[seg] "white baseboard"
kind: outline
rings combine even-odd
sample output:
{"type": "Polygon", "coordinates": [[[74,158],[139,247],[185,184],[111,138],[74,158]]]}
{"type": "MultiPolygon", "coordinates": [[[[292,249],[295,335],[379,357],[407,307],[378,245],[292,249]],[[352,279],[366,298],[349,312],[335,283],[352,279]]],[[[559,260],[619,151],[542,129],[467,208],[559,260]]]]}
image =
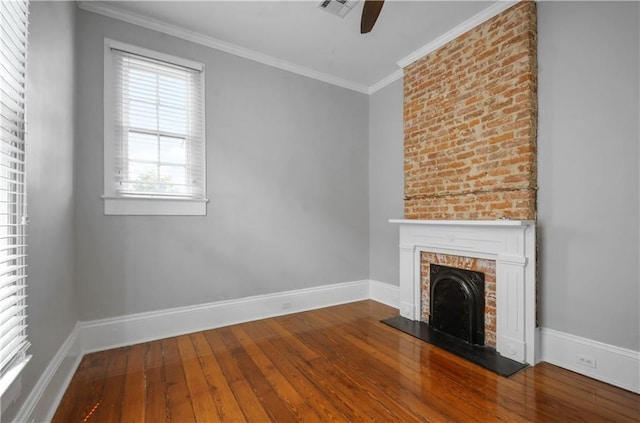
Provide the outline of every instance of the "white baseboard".
{"type": "Polygon", "coordinates": [[[78,323],[74,328],[48,365],[32,390],[28,395],[14,419],[14,422],[50,422],[83,356],[80,343],[78,323]]]}
{"type": "Polygon", "coordinates": [[[369,280],[369,299],[385,304],[394,308],[399,309],[400,302],[399,297],[399,286],[393,285],[386,283],[373,280],[369,280]]]}
{"type": "Polygon", "coordinates": [[[240,323],[362,300],[369,299],[369,280],[364,280],[269,294],[217,302],[130,315],[107,319],[79,323],[83,352],[87,353],[150,341],[240,323]]]}
{"type": "Polygon", "coordinates": [[[541,360],[636,393],[640,393],[640,352],[622,348],[546,328],[540,328],[542,355],[541,360]],[[578,362],[579,355],[595,363],[595,368],[578,362]]]}

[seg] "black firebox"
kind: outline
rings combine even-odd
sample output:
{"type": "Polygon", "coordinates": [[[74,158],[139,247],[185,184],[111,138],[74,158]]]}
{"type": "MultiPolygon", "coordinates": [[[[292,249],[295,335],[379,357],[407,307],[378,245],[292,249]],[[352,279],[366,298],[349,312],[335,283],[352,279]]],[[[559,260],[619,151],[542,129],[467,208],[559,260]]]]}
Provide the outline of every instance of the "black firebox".
{"type": "Polygon", "coordinates": [[[430,264],[430,300],[429,323],[434,329],[448,334],[474,345],[484,345],[484,310],[485,306],[484,293],[484,273],[438,265],[430,264]]]}

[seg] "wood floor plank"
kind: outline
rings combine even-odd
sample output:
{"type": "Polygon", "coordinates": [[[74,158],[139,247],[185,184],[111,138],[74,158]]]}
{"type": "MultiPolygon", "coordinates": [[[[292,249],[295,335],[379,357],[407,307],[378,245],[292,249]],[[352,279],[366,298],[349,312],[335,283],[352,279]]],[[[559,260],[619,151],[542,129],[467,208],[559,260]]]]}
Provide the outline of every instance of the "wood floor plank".
{"type": "Polygon", "coordinates": [[[387,375],[383,375],[373,364],[369,357],[361,357],[356,360],[353,356],[354,351],[347,345],[343,343],[339,333],[329,325],[313,319],[309,319],[305,316],[293,316],[286,323],[290,329],[296,327],[301,330],[299,335],[307,345],[324,353],[323,363],[331,363],[333,371],[337,373],[341,379],[349,381],[353,396],[354,392],[360,394],[364,403],[372,403],[377,405],[373,410],[381,415],[374,419],[409,421],[415,420],[418,416],[410,405],[412,397],[408,394],[404,400],[409,401],[408,407],[401,405],[395,401],[393,393],[390,395],[387,375]],[[318,347],[323,344],[323,349],[318,347]]]}
{"type": "Polygon", "coordinates": [[[343,305],[196,333],[87,355],[82,360],[54,416],[53,423],[178,422],[287,422],[291,421],[376,422],[474,422],[636,422],[640,413],[640,395],[635,394],[545,363],[524,370],[509,378],[505,378],[381,323],[380,319],[397,315],[397,310],[371,300],[343,305]]]}
{"type": "Polygon", "coordinates": [[[237,340],[230,328],[222,328],[219,332],[221,339],[229,350],[241,373],[251,386],[263,408],[270,416],[275,421],[297,421],[298,417],[292,408],[293,407],[280,397],[260,370],[252,358],[237,340]]]}
{"type": "Polygon", "coordinates": [[[618,407],[605,399],[600,399],[597,403],[579,390],[574,389],[571,385],[562,384],[546,378],[536,377],[534,383],[534,391],[548,397],[547,402],[557,402],[559,407],[561,403],[566,403],[561,399],[566,398],[571,398],[570,404],[564,404],[563,415],[568,417],[573,416],[578,420],[583,413],[587,413],[595,421],[601,421],[611,419],[615,421],[635,421],[640,416],[634,412],[633,420],[631,415],[625,413],[625,410],[618,407]]]}
{"type": "MultiPolygon", "coordinates": [[[[392,383],[384,389],[388,395],[392,395],[397,401],[407,405],[419,416],[432,416],[437,419],[458,418],[463,416],[453,416],[446,406],[454,398],[463,400],[467,402],[470,400],[464,391],[459,389],[455,391],[451,389],[444,391],[439,391],[435,389],[429,389],[429,396],[423,395],[424,391],[418,379],[413,379],[419,383],[414,383],[410,386],[402,386],[392,383]]],[[[389,351],[377,346],[372,345],[376,338],[361,333],[357,335],[349,329],[349,325],[340,328],[344,332],[340,336],[343,341],[342,345],[349,344],[358,350],[352,356],[367,356],[374,359],[364,363],[372,366],[376,366],[382,377],[388,380],[409,379],[418,370],[412,365],[407,366],[389,351]]],[[[477,401],[470,406],[470,410],[466,410],[464,419],[473,419],[480,414],[478,410],[481,406],[477,401]]],[[[338,319],[333,312],[328,311],[323,314],[317,314],[317,318],[332,319],[338,319]]],[[[502,415],[495,413],[497,420],[511,421],[516,417],[512,415],[502,415]]],[[[437,386],[456,386],[448,384],[441,384],[442,380],[432,378],[437,386]]]]}
{"type": "MultiPolygon", "coordinates": [[[[376,321],[357,321],[356,329],[351,332],[360,338],[365,340],[363,333],[371,332],[371,336],[366,338],[366,343],[370,343],[375,350],[384,351],[388,349],[388,354],[401,363],[407,363],[418,364],[418,371],[424,375],[422,379],[433,382],[444,378],[447,384],[435,383],[436,387],[440,386],[457,385],[462,386],[465,390],[482,390],[491,395],[492,385],[494,393],[497,381],[503,381],[507,380],[447,352],[424,343],[404,334],[398,339],[398,331],[376,321]],[[396,345],[401,339],[404,344],[414,345],[412,349],[405,346],[396,345]]],[[[331,317],[330,309],[321,310],[322,316],[331,317]]],[[[349,328],[348,324],[341,324],[341,328],[349,328]]],[[[352,311],[358,310],[355,306],[352,311]]],[[[429,396],[433,395],[431,389],[429,396]]],[[[351,320],[355,319],[352,315],[351,320]]]]}
{"type": "Polygon", "coordinates": [[[245,421],[244,415],[214,355],[203,333],[199,332],[191,335],[191,339],[201,366],[203,374],[206,380],[215,405],[219,420],[224,421],[240,422],[245,421]]]}
{"type": "Polygon", "coordinates": [[[633,414],[629,417],[635,417],[640,416],[640,401],[637,395],[628,391],[624,391],[611,385],[591,379],[587,379],[583,376],[568,370],[542,363],[537,369],[539,374],[551,382],[561,385],[565,390],[569,390],[572,395],[575,395],[577,391],[593,402],[605,402],[612,408],[619,407],[621,411],[633,414]]]}
{"type": "Polygon", "coordinates": [[[189,335],[186,335],[177,337],[177,343],[180,356],[192,406],[196,421],[201,422],[206,422],[215,421],[219,419],[215,402],[209,391],[209,385],[205,377],[199,360],[191,339],[189,335]]]}
{"type": "Polygon", "coordinates": [[[239,325],[230,329],[238,342],[242,346],[278,396],[287,406],[298,421],[315,422],[319,422],[323,421],[313,408],[310,405],[311,401],[303,397],[290,382],[288,378],[283,375],[270,358],[266,356],[257,344],[247,334],[243,328],[252,325],[239,325]]]}
{"type": "Polygon", "coordinates": [[[162,341],[163,364],[165,369],[165,378],[167,386],[168,421],[178,423],[185,422],[183,423],[195,422],[196,420],[183,369],[176,338],[169,338],[162,341]]]}
{"type": "Polygon", "coordinates": [[[241,407],[246,420],[252,422],[271,421],[270,414],[262,407],[258,397],[251,384],[245,378],[231,354],[222,340],[218,330],[212,330],[204,332],[205,337],[221,368],[225,378],[235,397],[238,403],[242,405],[249,405],[241,407]]]}
{"type": "MultiPolygon", "coordinates": [[[[311,373],[310,377],[320,385],[334,401],[345,399],[347,404],[362,404],[367,406],[351,407],[355,415],[355,421],[375,421],[388,420],[389,416],[385,408],[375,407],[370,405],[379,403],[374,393],[370,392],[367,386],[363,386],[352,378],[358,376],[347,374],[338,366],[334,357],[318,352],[312,360],[305,359],[306,355],[299,356],[304,360],[297,365],[306,366],[306,371],[311,373]]],[[[286,342],[296,346],[303,345],[305,349],[315,351],[315,347],[310,340],[314,335],[308,326],[296,327],[296,321],[289,320],[295,316],[277,319],[275,325],[283,330],[289,330],[297,336],[288,338],[286,342]]],[[[291,358],[296,356],[296,351],[292,350],[291,358]]]]}
{"type": "Polygon", "coordinates": [[[139,423],[145,421],[145,408],[146,392],[145,369],[144,361],[146,352],[148,345],[144,344],[139,344],[131,347],[129,351],[125,375],[124,388],[122,403],[121,423],[139,423]]]}
{"type": "Polygon", "coordinates": [[[122,408],[122,401],[124,389],[128,356],[131,347],[118,348],[115,354],[111,354],[108,363],[107,371],[104,377],[104,382],[103,393],[99,401],[99,405],[95,410],[92,420],[110,422],[119,422],[122,408]]]}
{"type": "MultiPolygon", "coordinates": [[[[323,351],[327,351],[327,358],[333,360],[333,365],[341,370],[345,377],[351,378],[354,383],[362,387],[369,396],[368,400],[381,405],[386,412],[385,419],[391,419],[399,421],[417,421],[424,418],[428,420],[429,410],[409,391],[405,389],[395,389],[392,382],[398,375],[388,371],[381,366],[377,360],[360,353],[343,340],[339,331],[334,329],[328,329],[331,325],[307,316],[301,316],[301,320],[310,328],[318,327],[318,331],[309,332],[305,339],[312,345],[324,345],[323,351]],[[402,402],[397,401],[402,396],[402,402]]],[[[469,411],[473,404],[462,403],[456,408],[441,409],[439,414],[436,418],[470,422],[475,421],[476,410],[469,411]]]]}
{"type": "Polygon", "coordinates": [[[145,421],[148,423],[164,423],[169,421],[169,408],[167,386],[164,363],[162,355],[162,342],[153,342],[148,344],[145,356],[145,376],[147,385],[146,388],[145,411],[145,421]]]}
{"type": "MultiPolygon", "coordinates": [[[[371,417],[354,405],[351,396],[343,386],[339,378],[335,373],[323,371],[322,365],[317,364],[322,358],[313,352],[310,358],[309,352],[312,351],[296,337],[291,335],[285,328],[275,321],[255,322],[258,330],[276,335],[269,341],[273,348],[273,353],[285,357],[287,361],[305,377],[309,384],[306,389],[319,391],[348,421],[372,421],[371,417]],[[290,336],[280,336],[287,332],[290,336]]],[[[250,330],[257,330],[252,326],[250,330]]],[[[304,384],[304,379],[299,380],[304,384]]]]}
{"type": "MultiPolygon", "coordinates": [[[[475,395],[475,403],[480,404],[483,398],[499,398],[496,405],[496,401],[484,402],[490,407],[495,408],[494,414],[501,414],[502,409],[518,414],[520,419],[525,420],[539,416],[543,416],[546,421],[555,421],[558,412],[553,407],[562,406],[562,400],[546,402],[542,408],[539,403],[535,409],[525,405],[536,402],[530,400],[534,391],[526,389],[526,385],[516,384],[511,384],[509,379],[503,378],[476,365],[445,351],[403,334],[404,342],[410,342],[418,346],[420,354],[416,356],[413,349],[390,344],[391,351],[397,351],[401,353],[395,357],[400,361],[407,360],[411,363],[418,364],[422,379],[430,384],[425,388],[430,397],[437,394],[442,388],[449,389],[456,387],[466,394],[471,393],[475,395]]],[[[385,332],[390,336],[373,336],[368,340],[377,348],[385,348],[379,343],[386,343],[390,340],[400,340],[394,336],[397,332],[394,328],[375,322],[361,322],[362,332],[372,331],[373,335],[379,332],[385,332]]],[[[348,310],[350,318],[359,318],[363,314],[356,313],[357,307],[348,310]]],[[[445,405],[450,402],[444,401],[445,405]]]]}
{"type": "Polygon", "coordinates": [[[407,335],[407,339],[419,346],[419,351],[412,348],[399,348],[397,344],[386,345],[388,338],[379,336],[381,332],[388,327],[380,322],[363,320],[359,315],[346,311],[339,319],[329,308],[315,313],[318,317],[332,321],[341,327],[345,341],[357,346],[365,354],[377,356],[380,361],[397,370],[405,379],[408,375],[426,371],[430,372],[427,376],[416,380],[429,381],[428,387],[418,387],[420,398],[429,403],[436,409],[441,409],[456,399],[465,399],[481,410],[471,409],[467,411],[474,415],[489,411],[499,420],[511,421],[524,417],[507,409],[496,409],[493,401],[482,401],[482,397],[471,397],[475,388],[482,390],[482,394],[490,394],[491,390],[495,391],[495,386],[499,376],[482,369],[482,377],[469,380],[469,363],[465,361],[461,362],[464,366],[464,378],[455,378],[456,374],[448,371],[455,367],[455,363],[449,363],[445,366],[438,367],[438,361],[435,356],[432,360],[431,349],[435,348],[412,338],[407,335]],[[341,324],[341,320],[361,319],[354,325],[341,324]],[[398,354],[397,351],[409,351],[409,354],[398,354]],[[426,356],[430,358],[428,363],[422,363],[426,356]]]}
{"type": "MultiPolygon", "coordinates": [[[[338,422],[345,421],[352,412],[343,412],[339,404],[329,399],[313,380],[309,378],[304,366],[297,365],[294,360],[290,360],[289,354],[280,352],[272,342],[270,338],[278,338],[272,333],[259,322],[255,324],[244,326],[240,329],[246,336],[256,341],[256,347],[261,351],[265,358],[269,359],[291,386],[294,389],[306,400],[311,408],[315,411],[317,415],[322,417],[322,421],[329,421],[338,422]]],[[[281,382],[274,381],[276,384],[281,382]]]]}
{"type": "Polygon", "coordinates": [[[99,405],[102,394],[110,352],[104,351],[86,355],[82,360],[68,387],[67,392],[76,393],[73,395],[65,395],[62,400],[52,420],[55,423],[65,423],[69,421],[81,421],[95,413],[94,406],[99,405]]]}

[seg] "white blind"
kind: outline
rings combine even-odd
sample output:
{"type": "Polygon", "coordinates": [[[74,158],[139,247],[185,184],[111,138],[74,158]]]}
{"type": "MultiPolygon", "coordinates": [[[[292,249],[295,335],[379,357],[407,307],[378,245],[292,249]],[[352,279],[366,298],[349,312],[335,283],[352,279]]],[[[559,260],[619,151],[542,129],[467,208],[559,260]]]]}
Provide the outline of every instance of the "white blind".
{"type": "Polygon", "coordinates": [[[205,174],[203,105],[203,84],[201,71],[112,48],[113,59],[114,89],[114,177],[115,193],[120,196],[167,197],[205,199],[205,174]]]}
{"type": "Polygon", "coordinates": [[[0,4],[1,33],[0,54],[0,101],[1,105],[0,140],[0,395],[5,391],[29,359],[26,354],[29,344],[26,333],[26,272],[26,231],[25,148],[25,74],[27,50],[28,1],[18,0],[2,0],[0,4]]]}

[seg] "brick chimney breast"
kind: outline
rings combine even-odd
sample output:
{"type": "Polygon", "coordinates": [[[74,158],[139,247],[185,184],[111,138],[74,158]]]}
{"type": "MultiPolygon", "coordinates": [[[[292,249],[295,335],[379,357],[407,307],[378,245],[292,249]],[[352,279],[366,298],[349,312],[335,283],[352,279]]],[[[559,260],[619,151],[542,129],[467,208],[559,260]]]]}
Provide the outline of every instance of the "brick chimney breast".
{"type": "Polygon", "coordinates": [[[537,60],[537,43],[536,6],[534,2],[522,1],[405,68],[404,73],[404,129],[405,219],[487,220],[505,218],[527,220],[536,220],[537,60]]]}

